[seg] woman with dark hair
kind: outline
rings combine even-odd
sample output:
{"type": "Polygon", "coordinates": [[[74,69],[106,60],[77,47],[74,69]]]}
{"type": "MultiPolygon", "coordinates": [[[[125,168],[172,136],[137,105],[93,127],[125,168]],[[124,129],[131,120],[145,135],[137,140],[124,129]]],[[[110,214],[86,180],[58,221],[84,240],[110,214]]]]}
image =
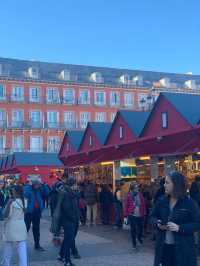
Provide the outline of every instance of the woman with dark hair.
{"type": "Polygon", "coordinates": [[[178,172],[174,171],[167,175],[165,181],[165,196],[161,200],[157,202],[152,212],[152,219],[153,223],[157,229],[155,255],[154,266],[197,266],[197,260],[194,239],[194,232],[200,230],[200,214],[199,209],[195,202],[186,195],[187,191],[187,182],[185,176],[178,172]]]}
{"type": "Polygon", "coordinates": [[[132,243],[134,251],[137,247],[137,239],[140,245],[144,244],[143,243],[142,237],[143,233],[143,230],[144,218],[146,214],[146,207],[144,198],[142,194],[139,190],[139,184],[136,182],[131,182],[129,191],[130,190],[127,196],[125,203],[124,214],[125,218],[125,224],[127,224],[127,218],[130,224],[132,243]]]}
{"type": "Polygon", "coordinates": [[[14,244],[17,244],[17,246],[19,257],[19,266],[27,266],[27,243],[26,245],[27,233],[26,226],[24,220],[24,214],[25,204],[23,194],[23,188],[18,185],[11,187],[10,192],[11,196],[5,208],[6,217],[7,217],[4,222],[4,233],[3,237],[4,243],[4,249],[2,265],[5,266],[10,266],[11,264],[12,251],[14,244]]]}

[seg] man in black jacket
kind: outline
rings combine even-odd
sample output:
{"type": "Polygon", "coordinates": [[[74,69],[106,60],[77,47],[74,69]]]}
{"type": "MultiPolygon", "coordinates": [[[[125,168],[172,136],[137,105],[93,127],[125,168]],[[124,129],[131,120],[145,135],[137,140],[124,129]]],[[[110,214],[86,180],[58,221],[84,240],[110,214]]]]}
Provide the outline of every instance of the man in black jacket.
{"type": "Polygon", "coordinates": [[[72,190],[72,186],[74,185],[76,181],[74,177],[69,177],[66,182],[64,194],[63,192],[62,197],[63,197],[60,209],[61,214],[60,221],[62,226],[64,230],[64,238],[60,252],[60,256],[65,259],[65,266],[71,266],[75,265],[71,262],[70,254],[70,250],[72,250],[72,254],[76,257],[80,257],[76,248],[75,243],[75,238],[78,230],[79,220],[79,213],[77,197],[76,193],[72,190]]]}

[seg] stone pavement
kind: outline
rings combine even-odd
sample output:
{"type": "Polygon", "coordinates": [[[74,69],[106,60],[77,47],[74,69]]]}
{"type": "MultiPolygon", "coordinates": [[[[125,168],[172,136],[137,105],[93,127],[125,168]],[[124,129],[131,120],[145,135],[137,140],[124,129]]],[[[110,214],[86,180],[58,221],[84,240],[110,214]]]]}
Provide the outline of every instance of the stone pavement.
{"type": "MultiPolygon", "coordinates": [[[[140,248],[140,250],[136,252],[132,251],[131,246],[129,234],[128,230],[120,230],[114,229],[110,226],[96,226],[92,227],[81,227],[77,237],[77,245],[80,253],[82,257],[80,260],[73,260],[74,264],[78,266],[134,266],[149,266],[153,265],[153,245],[151,241],[145,238],[144,246],[140,248]]],[[[56,261],[58,250],[51,242],[51,235],[49,232],[49,227],[50,223],[47,217],[41,220],[41,245],[47,250],[44,252],[39,252],[34,250],[33,247],[32,232],[29,233],[28,249],[29,255],[29,266],[61,266],[62,264],[56,261]]],[[[16,263],[17,253],[14,257],[14,261],[12,265],[19,265],[16,263]]]]}

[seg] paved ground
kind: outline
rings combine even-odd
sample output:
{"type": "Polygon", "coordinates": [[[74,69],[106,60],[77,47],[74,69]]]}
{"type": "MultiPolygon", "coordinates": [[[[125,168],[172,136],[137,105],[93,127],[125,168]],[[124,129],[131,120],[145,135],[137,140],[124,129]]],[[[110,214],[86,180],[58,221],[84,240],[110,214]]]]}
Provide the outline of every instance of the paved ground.
{"type": "MultiPolygon", "coordinates": [[[[97,226],[93,227],[81,227],[77,239],[77,245],[80,253],[82,257],[80,260],[72,260],[78,266],[112,266],[110,265],[117,266],[149,266],[153,265],[153,253],[152,248],[153,244],[150,240],[146,239],[144,245],[140,250],[136,252],[132,251],[128,231],[124,230],[120,230],[114,229],[110,226],[97,226]]],[[[63,265],[56,261],[58,250],[51,242],[51,235],[49,232],[49,224],[48,218],[41,220],[41,245],[47,250],[44,252],[36,252],[33,248],[32,234],[30,231],[29,236],[28,246],[29,252],[29,266],[54,266],[63,265]]],[[[12,265],[19,265],[16,263],[17,253],[14,256],[14,261],[12,265]]]]}

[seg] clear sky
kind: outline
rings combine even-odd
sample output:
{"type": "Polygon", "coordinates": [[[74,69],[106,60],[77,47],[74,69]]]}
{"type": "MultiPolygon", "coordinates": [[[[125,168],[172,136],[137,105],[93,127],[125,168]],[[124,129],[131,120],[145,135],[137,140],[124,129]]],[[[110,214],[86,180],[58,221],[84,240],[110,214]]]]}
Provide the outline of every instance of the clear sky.
{"type": "Polygon", "coordinates": [[[119,68],[124,68],[184,73],[190,71],[194,74],[200,74],[200,0],[94,0],[0,0],[0,56],[23,59],[33,59],[42,61],[101,66],[107,66],[119,68]]]}

